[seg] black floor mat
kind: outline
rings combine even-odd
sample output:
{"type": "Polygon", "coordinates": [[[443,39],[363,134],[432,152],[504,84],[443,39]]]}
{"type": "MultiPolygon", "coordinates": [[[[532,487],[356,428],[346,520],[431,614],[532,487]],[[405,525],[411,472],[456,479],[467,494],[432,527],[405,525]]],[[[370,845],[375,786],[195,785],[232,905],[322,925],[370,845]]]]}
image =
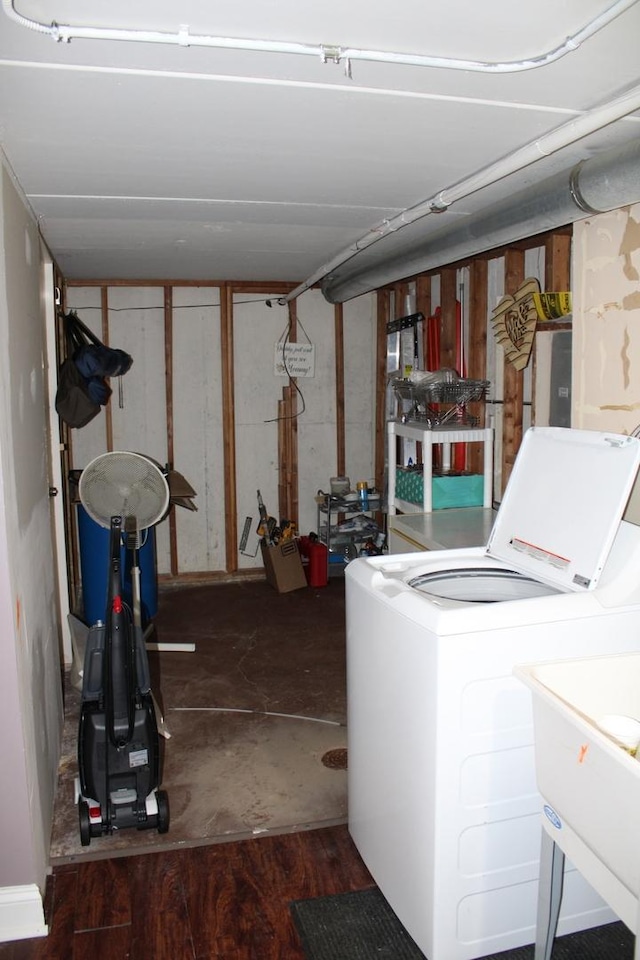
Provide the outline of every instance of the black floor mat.
{"type": "MultiPolygon", "coordinates": [[[[377,888],[306,900],[294,901],[291,905],[291,912],[308,960],[428,960],[409,936],[377,888]]],[[[633,960],[634,937],[622,923],[613,923],[601,927],[557,938],[553,946],[552,960],[633,960]]],[[[534,948],[530,945],[487,956],[484,960],[533,960],[534,948]]]]}
{"type": "Polygon", "coordinates": [[[424,960],[424,956],[407,933],[377,888],[305,900],[294,901],[291,905],[292,914],[308,960],[406,960],[424,960]]]}

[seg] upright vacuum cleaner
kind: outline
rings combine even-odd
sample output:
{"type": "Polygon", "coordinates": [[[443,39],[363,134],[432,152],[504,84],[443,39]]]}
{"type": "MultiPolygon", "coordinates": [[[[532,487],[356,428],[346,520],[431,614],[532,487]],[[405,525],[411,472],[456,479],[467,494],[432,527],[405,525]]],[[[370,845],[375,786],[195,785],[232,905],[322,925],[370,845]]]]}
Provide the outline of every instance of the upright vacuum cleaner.
{"type": "Polygon", "coordinates": [[[121,560],[122,517],[112,516],[109,543],[109,578],[105,622],[93,625],[89,632],[85,653],[78,749],[79,775],[80,779],[79,822],[82,846],[88,846],[93,838],[126,828],[147,829],[154,828],[165,834],[169,828],[169,806],[166,792],[158,789],[160,781],[160,753],[159,736],[150,682],[148,658],[139,614],[139,580],[137,530],[125,534],[126,548],[133,551],[132,567],[134,602],[133,611],[123,602],[121,560]]]}

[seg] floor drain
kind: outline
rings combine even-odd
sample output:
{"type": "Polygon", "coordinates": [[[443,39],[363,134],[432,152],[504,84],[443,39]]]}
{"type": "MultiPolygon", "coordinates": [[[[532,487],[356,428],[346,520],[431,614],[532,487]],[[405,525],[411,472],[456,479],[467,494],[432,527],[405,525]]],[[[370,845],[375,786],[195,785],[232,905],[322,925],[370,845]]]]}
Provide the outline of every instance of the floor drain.
{"type": "Polygon", "coordinates": [[[347,748],[338,748],[326,752],[322,757],[322,763],[327,767],[333,769],[346,770],[348,765],[347,760],[347,748]]]}

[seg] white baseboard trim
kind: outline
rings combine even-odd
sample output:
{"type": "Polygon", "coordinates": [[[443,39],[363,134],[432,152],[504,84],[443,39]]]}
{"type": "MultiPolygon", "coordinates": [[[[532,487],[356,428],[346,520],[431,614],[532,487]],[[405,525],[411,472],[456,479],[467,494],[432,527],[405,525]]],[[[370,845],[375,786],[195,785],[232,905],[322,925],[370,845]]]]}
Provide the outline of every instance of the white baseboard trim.
{"type": "Polygon", "coordinates": [[[48,928],[45,922],[42,898],[38,885],[31,884],[19,886],[0,887],[0,942],[11,941],[44,936],[48,935],[48,928]]]}

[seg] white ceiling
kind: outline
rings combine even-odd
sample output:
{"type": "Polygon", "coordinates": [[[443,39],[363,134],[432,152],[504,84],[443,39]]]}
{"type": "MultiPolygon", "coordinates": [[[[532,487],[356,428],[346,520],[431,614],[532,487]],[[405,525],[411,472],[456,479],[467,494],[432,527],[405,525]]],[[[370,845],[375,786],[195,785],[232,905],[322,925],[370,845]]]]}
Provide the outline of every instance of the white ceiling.
{"type": "MultiPolygon", "coordinates": [[[[640,2],[632,5],[570,53],[546,66],[506,73],[406,65],[358,59],[322,62],[321,45],[489,62],[520,61],[547,53],[609,8],[622,9],[614,0],[540,0],[523,8],[509,0],[385,0],[216,0],[13,0],[4,0],[0,16],[0,142],[60,267],[68,278],[285,280],[299,282],[322,276],[325,267],[380,225],[587,112],[594,111],[640,84],[640,2]],[[49,33],[51,24],[178,34],[184,24],[193,38],[214,37],[307,44],[316,52],[310,55],[170,43],[81,38],[56,42],[49,33]],[[19,15],[46,26],[47,33],[28,29],[9,17],[11,6],[19,15]]],[[[478,211],[515,190],[640,135],[640,115],[637,111],[452,204],[446,214],[426,217],[425,230],[478,211]]]]}

